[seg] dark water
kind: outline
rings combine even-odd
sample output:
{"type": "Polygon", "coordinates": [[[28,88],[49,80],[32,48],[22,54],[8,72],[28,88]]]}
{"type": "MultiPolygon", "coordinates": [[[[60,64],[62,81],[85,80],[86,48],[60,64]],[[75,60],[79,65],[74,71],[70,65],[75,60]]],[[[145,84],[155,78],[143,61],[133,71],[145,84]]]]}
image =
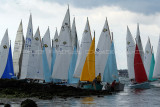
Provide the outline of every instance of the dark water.
{"type": "MultiPolygon", "coordinates": [[[[131,89],[126,85],[130,84],[128,83],[128,79],[124,78],[121,78],[121,81],[126,84],[124,91],[118,93],[114,93],[113,95],[104,96],[100,97],[94,96],[79,98],[69,98],[65,99],[57,98],[53,98],[53,100],[46,100],[32,99],[35,100],[39,107],[81,107],[79,106],[84,107],[160,107],[160,83],[158,82],[152,83],[157,87],[152,87],[151,89],[143,90],[139,90],[131,89]]],[[[22,101],[25,99],[20,99],[16,98],[18,99],[0,99],[0,102],[13,104],[12,105],[12,107],[19,107],[21,102],[22,101]]]]}

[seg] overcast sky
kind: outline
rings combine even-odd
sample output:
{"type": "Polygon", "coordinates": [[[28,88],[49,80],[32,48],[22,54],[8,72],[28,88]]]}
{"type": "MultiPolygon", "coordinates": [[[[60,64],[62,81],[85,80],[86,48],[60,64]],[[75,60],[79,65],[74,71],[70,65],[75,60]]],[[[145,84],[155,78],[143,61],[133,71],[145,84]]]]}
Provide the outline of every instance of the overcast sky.
{"type": "Polygon", "coordinates": [[[110,29],[114,35],[115,46],[118,69],[123,69],[127,68],[126,51],[126,37],[127,25],[128,25],[134,38],[136,35],[137,23],[141,24],[140,25],[140,30],[143,47],[144,50],[148,37],[151,39],[151,43],[154,47],[154,53],[156,54],[158,42],[160,31],[160,5],[159,7],[160,1],[158,0],[101,0],[0,0],[0,41],[4,34],[7,27],[9,32],[9,37],[12,42],[12,51],[18,27],[22,18],[23,24],[24,36],[26,36],[27,25],[29,18],[29,14],[32,13],[33,25],[34,34],[39,25],[40,29],[41,37],[43,37],[49,25],[51,34],[51,38],[53,38],[57,26],[58,31],[59,31],[65,14],[69,3],[71,19],[71,24],[74,16],[76,19],[76,24],[78,35],[78,39],[81,40],[87,17],[89,18],[90,26],[92,35],[94,30],[96,31],[96,43],[97,43],[106,18],[107,17],[110,29]]]}

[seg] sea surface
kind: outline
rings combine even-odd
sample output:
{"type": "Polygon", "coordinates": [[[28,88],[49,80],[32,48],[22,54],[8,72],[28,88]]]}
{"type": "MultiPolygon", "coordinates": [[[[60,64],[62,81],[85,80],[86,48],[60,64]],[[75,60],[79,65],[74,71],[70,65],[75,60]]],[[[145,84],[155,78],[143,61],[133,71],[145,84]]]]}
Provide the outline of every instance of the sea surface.
{"type": "MultiPolygon", "coordinates": [[[[160,82],[156,82],[150,83],[155,86],[153,86],[149,89],[143,90],[137,90],[128,88],[129,82],[128,78],[120,77],[121,82],[126,84],[125,87],[124,91],[116,93],[113,93],[113,95],[101,96],[93,96],[78,98],[69,98],[65,99],[56,97],[51,100],[40,100],[35,98],[31,98],[38,104],[38,107],[160,107],[160,82]]],[[[1,98],[0,101],[2,103],[8,103],[12,105],[12,107],[20,107],[20,103],[25,99],[13,98],[15,99],[7,99],[1,98]]],[[[0,105],[0,107],[3,107],[3,105],[0,105]]]]}

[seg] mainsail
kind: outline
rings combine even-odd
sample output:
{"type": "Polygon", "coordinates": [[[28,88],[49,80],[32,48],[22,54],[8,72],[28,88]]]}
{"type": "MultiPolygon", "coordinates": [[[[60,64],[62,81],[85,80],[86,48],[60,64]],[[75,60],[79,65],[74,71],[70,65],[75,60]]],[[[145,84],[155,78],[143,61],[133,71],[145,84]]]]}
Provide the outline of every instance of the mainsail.
{"type": "Polygon", "coordinates": [[[22,59],[22,55],[24,46],[24,38],[23,31],[22,22],[21,20],[19,27],[17,31],[17,33],[14,46],[13,58],[13,62],[15,77],[16,75],[19,79],[20,76],[21,70],[22,59]]]}
{"type": "Polygon", "coordinates": [[[153,49],[152,47],[152,55],[150,67],[149,78],[148,79],[152,81],[153,80],[157,80],[152,78],[153,77],[153,73],[155,64],[155,61],[153,49]]]}
{"type": "Polygon", "coordinates": [[[149,76],[150,68],[152,56],[152,52],[151,45],[149,37],[145,48],[144,60],[144,64],[145,70],[147,74],[148,78],[149,76]]]}
{"type": "Polygon", "coordinates": [[[27,31],[26,38],[24,46],[23,54],[22,61],[22,65],[21,70],[20,79],[25,79],[27,75],[28,67],[28,62],[31,46],[33,36],[33,32],[32,19],[32,15],[30,15],[28,26],[27,31]]]}
{"type": "Polygon", "coordinates": [[[26,78],[33,79],[38,79],[42,80],[44,79],[43,74],[42,54],[42,46],[41,39],[40,35],[39,28],[38,28],[33,39],[32,38],[31,50],[30,48],[31,52],[29,56],[28,65],[27,74],[26,78]]]}
{"type": "Polygon", "coordinates": [[[137,24],[137,29],[136,42],[141,56],[142,60],[143,62],[144,60],[144,53],[142,44],[140,35],[139,24],[137,24]]]}
{"type": "Polygon", "coordinates": [[[6,66],[8,57],[9,49],[9,41],[8,34],[8,30],[6,30],[6,31],[1,42],[0,49],[0,76],[1,78],[3,74],[6,66]]]}
{"type": "Polygon", "coordinates": [[[75,70],[74,75],[74,77],[79,78],[80,78],[81,73],[86,59],[88,52],[89,49],[91,44],[92,39],[91,36],[90,28],[88,18],[87,19],[86,26],[85,27],[82,38],[79,52],[78,56],[75,70]]]}
{"type": "Polygon", "coordinates": [[[58,50],[59,46],[59,38],[57,28],[55,34],[53,41],[53,45],[52,48],[55,48],[56,52],[58,50]]]}
{"type": "Polygon", "coordinates": [[[110,52],[111,42],[110,30],[109,29],[107,18],[106,19],[106,20],[100,36],[96,50],[96,57],[95,55],[96,61],[96,77],[100,72],[102,77],[103,77],[103,73],[104,73],[106,67],[105,67],[107,62],[108,56],[110,52]]]}
{"type": "Polygon", "coordinates": [[[71,59],[72,46],[71,39],[70,21],[70,17],[69,8],[68,8],[67,12],[63,21],[61,29],[59,36],[59,45],[58,54],[56,54],[55,64],[54,64],[52,76],[53,79],[57,79],[68,80],[68,72],[71,59]]]}
{"type": "Polygon", "coordinates": [[[126,43],[126,47],[127,59],[128,73],[130,79],[134,79],[135,78],[134,69],[134,61],[135,47],[135,43],[133,39],[132,35],[127,25],[127,30],[126,43]]]}
{"type": "Polygon", "coordinates": [[[159,36],[159,40],[158,44],[156,57],[155,61],[155,65],[153,74],[153,78],[160,78],[160,38],[159,36]]]}

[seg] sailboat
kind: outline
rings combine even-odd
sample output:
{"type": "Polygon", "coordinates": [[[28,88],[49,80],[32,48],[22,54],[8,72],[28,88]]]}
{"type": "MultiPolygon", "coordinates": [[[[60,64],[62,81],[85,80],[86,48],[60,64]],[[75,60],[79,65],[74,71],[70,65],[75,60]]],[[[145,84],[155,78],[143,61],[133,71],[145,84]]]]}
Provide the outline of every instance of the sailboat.
{"type": "Polygon", "coordinates": [[[1,78],[4,79],[10,79],[14,77],[14,72],[13,65],[12,54],[11,45],[10,43],[9,53],[8,54],[7,63],[5,69],[1,78]]]}
{"type": "Polygon", "coordinates": [[[96,54],[95,59],[96,57],[96,64],[95,62],[96,66],[96,77],[100,72],[102,77],[103,77],[103,74],[105,70],[108,57],[111,45],[111,39],[110,32],[108,24],[107,17],[106,20],[100,36],[97,46],[96,50],[96,54]]]}
{"type": "Polygon", "coordinates": [[[80,78],[81,73],[86,59],[88,50],[89,50],[90,46],[92,41],[90,28],[89,23],[88,17],[87,20],[83,34],[82,38],[79,52],[76,65],[75,71],[73,76],[76,78],[80,78]]]}
{"type": "Polygon", "coordinates": [[[78,42],[77,44],[78,40],[76,28],[75,19],[74,17],[71,31],[72,42],[72,46],[73,50],[72,59],[71,60],[69,69],[68,74],[68,83],[71,84],[78,83],[79,79],[80,78],[74,78],[73,75],[74,73],[77,60],[78,52],[77,54],[78,42]]]}
{"type": "Polygon", "coordinates": [[[14,46],[13,59],[13,64],[15,75],[17,78],[20,78],[21,71],[22,57],[23,50],[24,46],[24,38],[23,31],[22,22],[21,20],[19,27],[17,31],[17,33],[14,46]]]}
{"type": "Polygon", "coordinates": [[[56,29],[56,30],[53,41],[52,48],[53,48],[57,51],[59,47],[59,38],[57,28],[56,29]]]}
{"type": "Polygon", "coordinates": [[[70,52],[72,52],[71,34],[70,23],[70,17],[69,8],[68,8],[64,19],[62,25],[61,30],[59,36],[59,45],[58,54],[56,54],[56,57],[53,69],[52,78],[55,79],[59,79],[67,81],[68,79],[68,72],[71,59],[71,55],[70,52]]]}
{"type": "Polygon", "coordinates": [[[155,61],[155,65],[153,74],[153,78],[157,79],[160,78],[160,38],[159,36],[159,40],[158,44],[156,57],[155,61]]]}
{"type": "Polygon", "coordinates": [[[28,66],[26,78],[29,79],[40,80],[44,80],[43,70],[42,53],[42,46],[40,34],[39,27],[38,28],[33,39],[32,38],[31,50],[30,48],[31,52],[29,55],[28,66]]]}
{"type": "MultiPolygon", "coordinates": [[[[80,76],[80,80],[81,82],[83,81],[92,82],[95,78],[95,34],[91,44],[88,52],[87,55],[83,68],[80,76]]],[[[85,84],[81,87],[85,89],[98,90],[102,90],[103,85],[96,83],[95,82],[95,86],[91,83],[87,84],[85,84]]]]}
{"type": "Polygon", "coordinates": [[[30,13],[30,15],[27,31],[26,38],[23,51],[22,63],[21,70],[20,79],[26,79],[28,68],[28,63],[29,57],[31,50],[30,52],[31,46],[31,45],[33,37],[33,31],[32,20],[32,16],[30,13]]]}
{"type": "Polygon", "coordinates": [[[0,47],[0,76],[2,79],[2,76],[5,70],[7,63],[8,56],[9,52],[9,42],[8,33],[8,29],[7,29],[2,39],[0,47]]]}
{"type": "Polygon", "coordinates": [[[135,79],[136,83],[130,85],[131,88],[142,89],[146,89],[150,88],[150,85],[148,81],[147,74],[146,74],[142,59],[140,53],[139,48],[138,50],[138,45],[136,44],[135,54],[134,59],[134,65],[135,79]]]}
{"type": "Polygon", "coordinates": [[[148,78],[149,76],[150,68],[152,56],[152,52],[151,45],[149,37],[145,48],[144,59],[144,64],[145,70],[147,74],[148,78]]]}
{"type": "Polygon", "coordinates": [[[135,43],[131,33],[128,27],[127,25],[127,29],[126,42],[126,47],[127,61],[128,73],[130,81],[131,79],[135,79],[134,68],[134,61],[135,47],[135,43]]]}
{"type": "Polygon", "coordinates": [[[112,35],[112,41],[109,54],[107,60],[107,61],[103,75],[103,82],[106,82],[111,84],[115,79],[117,83],[115,85],[114,90],[117,91],[123,91],[124,89],[124,84],[120,83],[119,81],[119,77],[117,67],[116,58],[115,54],[116,56],[114,46],[113,36],[113,32],[112,35]]]}

